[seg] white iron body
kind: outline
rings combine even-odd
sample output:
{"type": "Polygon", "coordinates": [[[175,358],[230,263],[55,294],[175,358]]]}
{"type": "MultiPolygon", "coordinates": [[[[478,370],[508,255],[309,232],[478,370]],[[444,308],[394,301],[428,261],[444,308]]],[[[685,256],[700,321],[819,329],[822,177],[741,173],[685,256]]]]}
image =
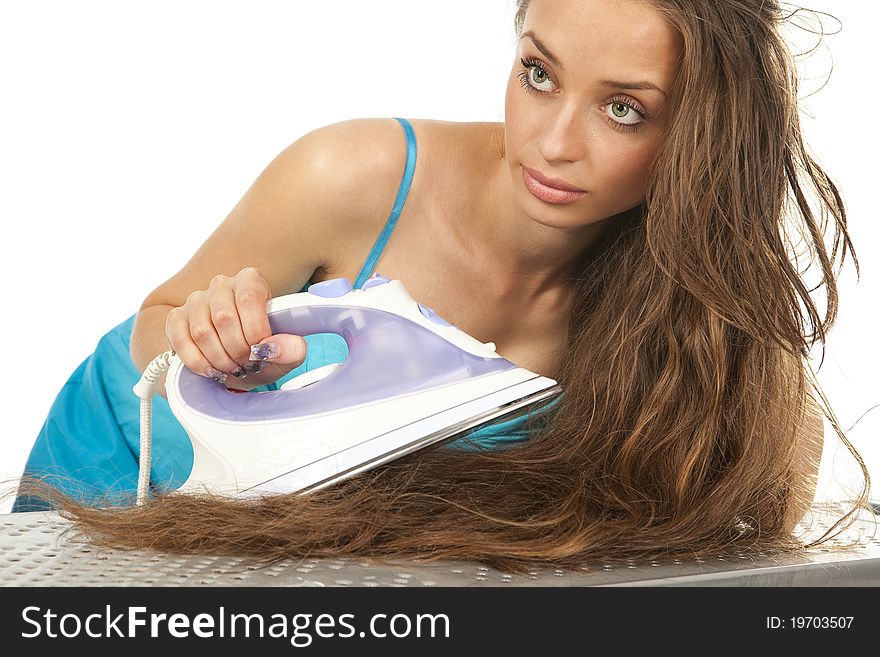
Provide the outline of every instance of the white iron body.
{"type": "Polygon", "coordinates": [[[312,285],[308,291],[275,298],[267,303],[272,333],[339,333],[349,345],[347,361],[319,368],[290,379],[276,391],[233,393],[220,383],[194,374],[174,355],[165,381],[170,409],[188,433],[193,445],[194,461],[191,474],[179,491],[232,495],[259,495],[314,490],[423,448],[444,443],[476,427],[553,398],[562,392],[555,381],[514,365],[494,352],[494,343],[483,344],[414,301],[399,281],[375,276],[357,291],[345,278],[312,285]]]}

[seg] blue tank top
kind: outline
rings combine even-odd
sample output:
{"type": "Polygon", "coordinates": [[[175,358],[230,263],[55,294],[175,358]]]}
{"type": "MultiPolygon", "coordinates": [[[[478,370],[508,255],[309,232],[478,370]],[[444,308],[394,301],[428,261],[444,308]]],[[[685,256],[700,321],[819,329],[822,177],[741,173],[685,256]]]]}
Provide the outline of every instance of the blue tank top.
{"type": "MultiPolygon", "coordinates": [[[[116,492],[130,494],[137,489],[140,430],[140,400],[131,389],[142,376],[130,360],[130,339],[137,312],[101,337],[94,352],[79,365],[57,395],[31,450],[24,473],[41,477],[68,493],[87,500],[116,492]]],[[[157,395],[153,397],[152,418],[151,482],[154,486],[174,490],[185,481],[192,467],[192,447],[188,436],[171,411],[166,399],[157,395]]],[[[404,129],[407,149],[406,166],[391,214],[373,246],[353,285],[359,290],[373,272],[392,234],[405,203],[416,166],[417,150],[414,132],[408,120],[395,117],[404,129]]],[[[495,449],[527,440],[526,415],[483,427],[446,444],[443,448],[472,449],[495,449]]],[[[280,385],[298,375],[328,364],[344,362],[348,352],[344,339],[335,333],[304,336],[308,346],[306,359],[301,365],[276,382],[253,390],[277,390],[280,385]]],[[[43,510],[49,507],[40,500],[19,496],[13,506],[12,512],[43,510]]],[[[558,403],[558,398],[531,414],[540,420],[550,416],[544,414],[558,403]]]]}

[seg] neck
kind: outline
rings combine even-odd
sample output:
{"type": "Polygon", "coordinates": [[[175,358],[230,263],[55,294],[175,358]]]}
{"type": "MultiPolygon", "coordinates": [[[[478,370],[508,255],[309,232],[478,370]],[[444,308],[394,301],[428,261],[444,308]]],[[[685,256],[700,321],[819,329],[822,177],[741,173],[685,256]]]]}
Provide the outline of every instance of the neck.
{"type": "Polygon", "coordinates": [[[473,224],[457,224],[455,228],[462,252],[479,264],[479,269],[487,285],[499,298],[516,297],[526,302],[557,296],[570,288],[571,279],[577,272],[584,252],[600,235],[608,222],[580,223],[565,215],[566,207],[552,207],[532,197],[529,208],[532,212],[543,211],[540,217],[530,216],[522,206],[522,190],[518,190],[507,160],[501,157],[490,171],[478,202],[479,212],[459,213],[460,217],[477,217],[473,224]]]}

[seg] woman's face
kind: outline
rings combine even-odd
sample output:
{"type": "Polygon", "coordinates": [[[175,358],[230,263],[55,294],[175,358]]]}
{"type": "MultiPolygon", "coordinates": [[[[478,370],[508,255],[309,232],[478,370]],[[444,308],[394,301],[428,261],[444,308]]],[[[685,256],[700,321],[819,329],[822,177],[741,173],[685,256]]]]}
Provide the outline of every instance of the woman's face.
{"type": "Polygon", "coordinates": [[[655,9],[638,0],[532,0],[528,9],[505,96],[505,151],[518,203],[529,216],[543,224],[558,227],[575,227],[597,222],[634,207],[644,201],[647,170],[661,142],[666,123],[665,98],[675,79],[680,51],[679,37],[655,9]],[[524,168],[587,192],[570,200],[537,187],[524,168]],[[659,88],[629,88],[631,82],[659,88]],[[547,201],[547,193],[566,203],[547,201]]]}

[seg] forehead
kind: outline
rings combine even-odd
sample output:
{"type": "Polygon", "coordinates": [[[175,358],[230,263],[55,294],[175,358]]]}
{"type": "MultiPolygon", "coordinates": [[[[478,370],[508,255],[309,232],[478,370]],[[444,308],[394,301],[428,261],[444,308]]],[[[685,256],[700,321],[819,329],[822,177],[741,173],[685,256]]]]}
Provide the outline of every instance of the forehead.
{"type": "MultiPolygon", "coordinates": [[[[572,76],[589,75],[593,77],[624,76],[630,79],[649,79],[668,91],[674,80],[681,48],[680,37],[653,6],[643,0],[532,0],[526,14],[523,31],[532,31],[560,59],[567,75],[572,76]]],[[[522,42],[531,43],[527,36],[522,42]]]]}

